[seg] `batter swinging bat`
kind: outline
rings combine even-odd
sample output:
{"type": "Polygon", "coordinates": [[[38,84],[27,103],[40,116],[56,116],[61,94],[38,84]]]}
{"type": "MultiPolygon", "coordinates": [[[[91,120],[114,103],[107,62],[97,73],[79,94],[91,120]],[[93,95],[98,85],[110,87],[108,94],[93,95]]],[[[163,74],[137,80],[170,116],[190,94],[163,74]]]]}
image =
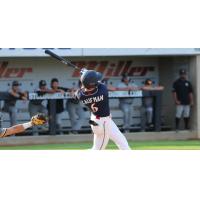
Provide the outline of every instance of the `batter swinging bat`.
{"type": "Polygon", "coordinates": [[[80,71],[82,69],[72,63],[68,60],[64,59],[63,57],[59,56],[53,52],[49,50],[45,50],[45,54],[47,54],[54,58],[58,60],[64,64],[72,67],[80,71]]]}

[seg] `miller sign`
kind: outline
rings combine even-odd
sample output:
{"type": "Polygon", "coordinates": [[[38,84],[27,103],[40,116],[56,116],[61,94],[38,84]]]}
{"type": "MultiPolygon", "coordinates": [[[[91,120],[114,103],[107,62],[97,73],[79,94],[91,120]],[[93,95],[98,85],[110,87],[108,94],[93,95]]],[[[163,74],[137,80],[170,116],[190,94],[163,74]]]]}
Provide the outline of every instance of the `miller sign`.
{"type": "MultiPolygon", "coordinates": [[[[73,64],[74,64],[81,68],[84,66],[88,69],[91,70],[95,70],[104,74],[104,76],[109,77],[117,77],[121,76],[125,73],[129,75],[127,76],[142,76],[140,77],[146,76],[148,72],[154,72],[155,70],[155,66],[137,66],[133,65],[133,61],[119,61],[115,62],[103,61],[96,62],[98,61],[81,61],[77,62],[73,62],[73,64]]],[[[72,77],[76,77],[80,76],[79,72],[76,70],[74,70],[72,77]]]]}

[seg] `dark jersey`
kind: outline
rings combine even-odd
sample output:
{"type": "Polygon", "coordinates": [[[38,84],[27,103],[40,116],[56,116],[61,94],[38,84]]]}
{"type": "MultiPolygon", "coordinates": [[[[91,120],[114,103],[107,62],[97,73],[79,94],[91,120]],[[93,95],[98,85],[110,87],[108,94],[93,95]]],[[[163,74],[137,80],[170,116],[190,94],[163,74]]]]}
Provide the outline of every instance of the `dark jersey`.
{"type": "Polygon", "coordinates": [[[99,84],[95,90],[91,93],[84,92],[84,89],[80,89],[77,93],[76,98],[82,101],[84,105],[86,105],[91,111],[95,116],[102,117],[106,117],[110,115],[109,101],[108,94],[108,90],[106,86],[104,84],[100,83],[99,84]]]}
{"type": "MultiPolygon", "coordinates": [[[[34,105],[41,105],[44,100],[31,100],[30,103],[34,105]]],[[[39,88],[38,89],[34,91],[34,92],[38,94],[38,96],[42,96],[48,93],[40,90],[42,89],[39,88]]]]}
{"type": "Polygon", "coordinates": [[[21,98],[25,95],[23,93],[19,91],[20,92],[17,92],[18,97],[14,96],[13,96],[11,92],[12,92],[12,89],[8,91],[9,95],[9,97],[6,101],[5,99],[5,105],[10,106],[15,106],[16,105],[16,101],[20,99],[23,99],[21,98]]]}
{"type": "Polygon", "coordinates": [[[177,99],[181,102],[182,105],[189,105],[190,103],[190,99],[189,94],[193,92],[192,86],[190,82],[186,80],[180,78],[174,82],[173,87],[173,93],[174,91],[177,95],[177,99]]]}

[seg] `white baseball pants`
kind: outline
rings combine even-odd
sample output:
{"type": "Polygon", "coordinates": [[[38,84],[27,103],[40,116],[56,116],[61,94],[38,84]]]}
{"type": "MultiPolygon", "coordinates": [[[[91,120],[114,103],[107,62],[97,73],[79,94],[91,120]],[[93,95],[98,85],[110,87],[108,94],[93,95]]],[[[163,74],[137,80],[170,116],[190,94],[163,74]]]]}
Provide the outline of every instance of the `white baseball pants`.
{"type": "Polygon", "coordinates": [[[95,118],[97,117],[93,115],[91,115],[91,120],[96,122],[99,125],[97,126],[91,125],[92,130],[94,134],[94,137],[92,150],[104,150],[106,147],[110,139],[115,143],[120,150],[130,150],[130,148],[127,141],[125,137],[120,131],[119,129],[113,121],[111,117],[102,117],[99,119],[95,118]]]}
{"type": "Polygon", "coordinates": [[[177,105],[176,108],[176,118],[181,118],[183,114],[184,119],[185,118],[188,118],[190,115],[190,105],[177,105]]]}

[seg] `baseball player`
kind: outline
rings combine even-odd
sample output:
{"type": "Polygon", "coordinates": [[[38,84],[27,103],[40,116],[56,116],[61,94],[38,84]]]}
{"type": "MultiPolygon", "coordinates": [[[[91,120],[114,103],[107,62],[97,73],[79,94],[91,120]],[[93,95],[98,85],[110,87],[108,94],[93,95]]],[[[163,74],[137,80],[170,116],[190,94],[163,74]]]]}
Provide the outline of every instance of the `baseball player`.
{"type": "MultiPolygon", "coordinates": [[[[129,97],[125,98],[120,98],[119,101],[119,108],[122,110],[123,114],[123,124],[124,133],[128,133],[131,128],[132,114],[132,108],[134,99],[129,97]]],[[[118,90],[125,91],[137,90],[139,89],[135,84],[131,82],[131,80],[126,73],[122,77],[121,83],[119,83],[118,88],[118,90]]]]}
{"type": "MultiPolygon", "coordinates": [[[[78,133],[83,125],[85,121],[85,111],[84,111],[82,103],[78,100],[73,98],[72,99],[68,99],[67,104],[66,102],[66,107],[68,112],[71,123],[72,131],[70,133],[74,134],[78,134],[78,133]],[[77,118],[78,115],[78,120],[77,118]]],[[[81,82],[79,81],[77,86],[76,89],[73,88],[75,91],[77,88],[81,88],[81,82]]]]}
{"type": "Polygon", "coordinates": [[[173,83],[173,95],[176,106],[176,116],[175,121],[176,127],[176,131],[178,131],[180,127],[179,127],[182,116],[183,115],[185,127],[186,130],[189,130],[189,126],[190,114],[191,106],[193,106],[194,102],[193,92],[193,88],[191,82],[187,80],[187,73],[185,69],[180,69],[179,73],[180,77],[173,83]]]}
{"type": "Polygon", "coordinates": [[[9,95],[9,99],[5,100],[4,106],[3,106],[2,110],[5,112],[9,113],[11,126],[13,126],[17,124],[17,111],[16,104],[17,100],[27,100],[27,95],[26,93],[21,91],[19,86],[20,86],[19,82],[17,81],[13,81],[12,84],[12,88],[8,91],[9,95]]]}
{"type": "Polygon", "coordinates": [[[81,74],[83,74],[81,76],[82,88],[78,90],[75,94],[75,97],[81,101],[85,105],[90,109],[91,113],[90,125],[94,134],[94,138],[92,150],[101,150],[105,149],[110,139],[115,142],[119,149],[124,150],[130,150],[130,148],[126,139],[122,133],[120,131],[114,122],[113,122],[110,111],[108,91],[107,86],[100,82],[100,78],[97,72],[92,70],[83,70],[81,74]]]}
{"type": "MultiPolygon", "coordinates": [[[[38,113],[44,113],[46,116],[48,113],[48,112],[46,108],[42,103],[44,100],[33,100],[29,101],[29,108],[28,106],[30,114],[31,117],[37,114],[38,113]]],[[[35,92],[39,95],[43,95],[47,93],[52,93],[52,91],[46,87],[47,84],[45,80],[40,80],[39,84],[39,88],[34,91],[35,92]]],[[[33,135],[39,135],[38,131],[38,127],[36,126],[34,126],[33,129],[33,135]]]]}
{"type": "MultiPolygon", "coordinates": [[[[145,127],[147,123],[148,128],[150,128],[150,129],[154,127],[153,121],[154,105],[153,107],[154,101],[154,100],[152,96],[147,96],[143,98],[142,99],[141,119],[141,125],[142,131],[145,131],[145,127]]],[[[164,87],[162,86],[154,86],[152,80],[148,78],[147,80],[146,78],[144,85],[141,89],[145,91],[160,91],[164,90],[164,87]]]]}
{"type": "Polygon", "coordinates": [[[0,128],[0,138],[1,138],[17,134],[24,132],[25,130],[34,126],[43,125],[47,122],[47,120],[45,116],[46,115],[40,114],[36,114],[38,115],[33,116],[29,122],[21,124],[16,125],[9,128],[0,128]]]}
{"type": "MultiPolygon", "coordinates": [[[[61,135],[65,134],[61,131],[61,126],[62,122],[61,117],[62,117],[62,113],[64,110],[64,106],[63,99],[60,99],[56,100],[56,122],[57,130],[60,135],[61,135]]],[[[57,78],[53,78],[51,81],[51,89],[52,93],[59,93],[64,94],[64,92],[69,90],[68,88],[64,88],[59,86],[59,80],[57,78]]],[[[49,111],[50,106],[49,102],[48,101],[47,108],[49,111]]]]}

